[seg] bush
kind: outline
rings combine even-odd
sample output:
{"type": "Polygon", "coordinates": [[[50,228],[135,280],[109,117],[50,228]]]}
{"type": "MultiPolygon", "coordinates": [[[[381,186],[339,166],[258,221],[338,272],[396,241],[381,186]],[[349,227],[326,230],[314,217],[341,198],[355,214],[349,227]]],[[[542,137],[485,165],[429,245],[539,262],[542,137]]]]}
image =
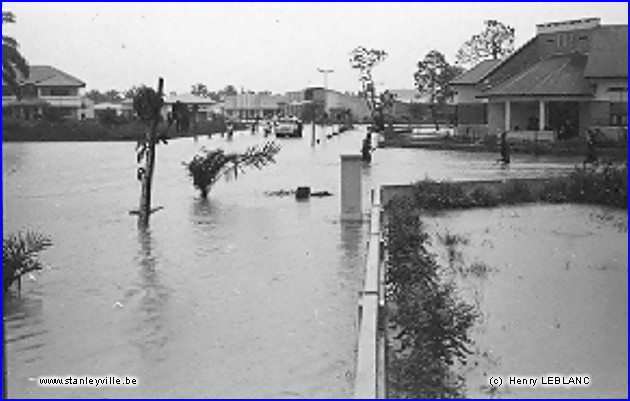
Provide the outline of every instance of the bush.
{"type": "Polygon", "coordinates": [[[471,198],[467,196],[460,184],[447,182],[441,183],[435,182],[428,180],[414,184],[414,190],[416,206],[425,210],[432,211],[450,209],[458,209],[470,207],[472,203],[471,198]]]}
{"type": "Polygon", "coordinates": [[[627,208],[627,185],[628,181],[627,172],[627,164],[616,166],[608,164],[602,167],[591,169],[581,168],[573,172],[569,178],[570,183],[568,197],[572,202],[595,204],[627,208]]]}
{"type": "Polygon", "coordinates": [[[386,228],[386,241],[388,254],[386,274],[386,287],[390,340],[388,375],[389,396],[400,398],[457,398],[463,396],[464,378],[451,368],[456,362],[465,363],[472,340],[467,333],[478,316],[475,308],[457,298],[455,284],[443,280],[444,275],[434,256],[427,249],[428,236],[423,229],[419,216],[420,212],[410,199],[398,199],[387,205],[388,221],[386,228]]]}
{"type": "Polygon", "coordinates": [[[499,192],[499,196],[501,203],[511,205],[521,203],[533,202],[535,198],[529,186],[525,183],[521,181],[509,181],[501,187],[499,192]]]}
{"type": "Polygon", "coordinates": [[[275,157],[279,152],[281,148],[277,143],[269,142],[261,147],[252,147],[242,154],[233,153],[227,154],[221,149],[213,150],[202,149],[200,153],[193,158],[190,162],[184,163],[193,182],[193,186],[199,190],[202,198],[206,199],[211,188],[221,177],[231,174],[236,178],[239,172],[244,172],[244,167],[253,167],[260,169],[266,165],[275,162],[275,157]]]}
{"type": "Polygon", "coordinates": [[[20,283],[21,277],[28,273],[42,269],[43,265],[38,259],[39,252],[51,246],[52,242],[49,238],[41,234],[34,232],[27,232],[25,233],[12,234],[8,238],[4,238],[2,247],[3,293],[15,282],[20,283]]]}
{"type": "Polygon", "coordinates": [[[500,204],[500,200],[494,191],[488,189],[484,187],[477,187],[471,192],[469,196],[472,202],[473,206],[478,207],[494,207],[500,204]]]}

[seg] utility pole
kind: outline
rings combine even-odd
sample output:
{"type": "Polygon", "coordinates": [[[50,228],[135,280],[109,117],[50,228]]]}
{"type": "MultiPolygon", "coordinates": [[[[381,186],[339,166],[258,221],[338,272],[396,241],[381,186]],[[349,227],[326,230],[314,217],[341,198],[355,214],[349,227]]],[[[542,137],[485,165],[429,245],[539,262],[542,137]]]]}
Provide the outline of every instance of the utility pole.
{"type": "Polygon", "coordinates": [[[335,72],[334,71],[333,69],[326,69],[318,68],[317,71],[322,74],[323,74],[324,84],[324,89],[327,90],[328,90],[328,75],[335,72]]]}
{"type": "MultiPolygon", "coordinates": [[[[147,153],[144,174],[142,178],[142,188],[139,211],[139,219],[138,224],[145,229],[148,225],[151,212],[151,191],[155,162],[155,153],[157,140],[157,132],[160,116],[161,105],[154,105],[156,110],[152,110],[153,114],[153,119],[150,131],[147,134],[146,141],[147,147],[147,153]]],[[[164,82],[163,78],[159,78],[158,85],[158,96],[160,100],[162,99],[164,82]]]]}
{"type": "Polygon", "coordinates": [[[318,68],[317,71],[323,75],[324,87],[324,113],[328,114],[328,101],[327,103],[328,95],[328,78],[329,74],[334,73],[334,69],[330,69],[318,68]]]}

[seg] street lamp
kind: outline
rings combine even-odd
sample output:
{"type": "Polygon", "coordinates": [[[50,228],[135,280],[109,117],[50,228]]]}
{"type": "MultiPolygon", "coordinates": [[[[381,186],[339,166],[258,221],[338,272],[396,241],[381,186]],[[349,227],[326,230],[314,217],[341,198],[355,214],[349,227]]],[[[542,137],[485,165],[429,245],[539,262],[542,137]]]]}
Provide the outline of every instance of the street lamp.
{"type": "Polygon", "coordinates": [[[317,71],[322,74],[323,74],[324,84],[324,89],[327,90],[328,88],[328,75],[335,72],[334,71],[333,69],[326,69],[318,68],[317,71]]]}

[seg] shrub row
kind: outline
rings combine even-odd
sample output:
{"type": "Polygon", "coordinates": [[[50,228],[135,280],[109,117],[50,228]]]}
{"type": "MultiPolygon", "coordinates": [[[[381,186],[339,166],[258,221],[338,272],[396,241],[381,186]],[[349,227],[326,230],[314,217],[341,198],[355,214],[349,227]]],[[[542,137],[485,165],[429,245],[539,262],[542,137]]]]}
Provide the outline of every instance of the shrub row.
{"type": "Polygon", "coordinates": [[[532,202],[571,203],[578,203],[595,204],[623,208],[627,208],[627,185],[628,181],[627,163],[622,165],[607,165],[589,168],[578,168],[567,177],[559,177],[546,180],[542,185],[533,185],[524,181],[514,180],[489,188],[484,185],[467,192],[462,184],[450,182],[438,183],[428,180],[419,182],[414,185],[413,198],[415,207],[428,211],[435,211],[453,209],[464,209],[476,207],[493,207],[503,204],[514,204],[532,202]]]}
{"type": "Polygon", "coordinates": [[[386,276],[386,289],[389,339],[387,379],[388,398],[459,398],[464,396],[464,378],[452,367],[457,363],[465,363],[472,343],[468,333],[477,317],[476,308],[457,298],[454,283],[443,279],[442,268],[436,261],[435,256],[427,250],[428,236],[422,226],[418,208],[408,199],[399,199],[387,206],[388,218],[385,235],[388,253],[386,276]]]}

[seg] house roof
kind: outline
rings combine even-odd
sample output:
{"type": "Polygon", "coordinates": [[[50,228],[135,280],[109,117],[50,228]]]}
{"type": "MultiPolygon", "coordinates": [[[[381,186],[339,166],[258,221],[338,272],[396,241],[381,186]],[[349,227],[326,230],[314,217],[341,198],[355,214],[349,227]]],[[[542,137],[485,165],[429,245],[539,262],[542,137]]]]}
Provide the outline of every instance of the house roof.
{"type": "Polygon", "coordinates": [[[478,83],[484,79],[497,65],[501,63],[501,60],[484,60],[479,63],[470,69],[461,74],[455,78],[451,81],[451,85],[474,85],[478,83]]]}
{"type": "Polygon", "coordinates": [[[173,96],[167,97],[164,102],[167,104],[173,104],[179,101],[180,102],[185,104],[202,105],[212,105],[216,103],[216,102],[210,99],[194,95],[190,93],[184,93],[186,94],[181,94],[173,96]]]}
{"type": "MultiPolygon", "coordinates": [[[[22,77],[18,77],[18,81],[21,85],[28,84],[33,84],[36,86],[56,86],[85,87],[86,85],[84,82],[71,75],[51,66],[29,66],[29,76],[27,80],[22,77]]],[[[6,83],[3,78],[3,87],[6,83]]]]}
{"type": "Polygon", "coordinates": [[[571,55],[555,56],[543,59],[528,68],[500,83],[482,94],[481,97],[507,96],[593,96],[593,89],[584,78],[584,71],[587,61],[587,56],[576,53],[571,55]]]}
{"type": "Polygon", "coordinates": [[[627,78],[628,74],[628,25],[605,25],[594,29],[591,39],[588,61],[585,70],[584,75],[589,78],[627,78]]]}

